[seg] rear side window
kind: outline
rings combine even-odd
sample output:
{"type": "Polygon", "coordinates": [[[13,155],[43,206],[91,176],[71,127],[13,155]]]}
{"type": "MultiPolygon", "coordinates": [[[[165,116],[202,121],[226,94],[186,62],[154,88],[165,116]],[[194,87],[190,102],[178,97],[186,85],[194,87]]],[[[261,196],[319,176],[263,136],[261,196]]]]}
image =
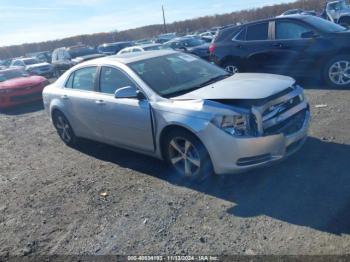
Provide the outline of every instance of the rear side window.
{"type": "Polygon", "coordinates": [[[268,31],[269,23],[267,22],[263,22],[265,23],[262,23],[251,25],[247,27],[246,38],[247,41],[255,41],[268,40],[268,31]]]}
{"type": "Polygon", "coordinates": [[[276,39],[280,40],[287,39],[300,39],[302,38],[302,34],[313,30],[311,29],[298,23],[296,23],[288,21],[278,21],[276,24],[276,39]]]}
{"type": "Polygon", "coordinates": [[[242,30],[238,32],[236,36],[235,35],[234,40],[243,41],[245,40],[246,36],[246,28],[243,28],[242,30]]]}
{"type": "MultiPolygon", "coordinates": [[[[72,81],[71,88],[80,90],[93,91],[94,91],[94,86],[97,69],[96,67],[88,67],[86,68],[79,69],[74,72],[74,73],[72,81]]],[[[68,84],[70,80],[69,78],[67,84],[68,84]]]]}
{"type": "Polygon", "coordinates": [[[66,88],[72,88],[73,86],[74,73],[72,73],[68,79],[65,85],[66,88]]]}
{"type": "Polygon", "coordinates": [[[109,67],[102,67],[101,71],[100,80],[100,92],[108,94],[114,94],[116,90],[124,87],[131,86],[135,86],[133,83],[124,73],[117,69],[109,67]]]}

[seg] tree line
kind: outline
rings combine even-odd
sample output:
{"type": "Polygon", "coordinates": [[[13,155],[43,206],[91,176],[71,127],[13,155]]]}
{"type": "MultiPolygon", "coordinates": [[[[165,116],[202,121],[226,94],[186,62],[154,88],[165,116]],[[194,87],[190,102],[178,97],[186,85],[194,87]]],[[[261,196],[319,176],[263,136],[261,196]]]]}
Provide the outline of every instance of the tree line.
{"type": "MultiPolygon", "coordinates": [[[[224,14],[219,15],[207,16],[171,23],[166,26],[168,32],[176,32],[180,34],[184,34],[189,32],[202,31],[215,27],[222,26],[230,24],[243,23],[260,19],[274,17],[290,9],[299,8],[307,10],[314,10],[320,13],[325,4],[325,0],[299,0],[291,3],[279,4],[224,14]]],[[[154,37],[164,32],[164,27],[161,23],[156,25],[150,25],[128,30],[105,33],[97,33],[93,34],[79,35],[62,39],[36,43],[27,43],[19,45],[0,47],[0,59],[3,59],[22,56],[28,53],[44,51],[51,51],[58,47],[75,45],[80,43],[92,46],[96,46],[103,43],[122,41],[135,40],[154,37]]]]}

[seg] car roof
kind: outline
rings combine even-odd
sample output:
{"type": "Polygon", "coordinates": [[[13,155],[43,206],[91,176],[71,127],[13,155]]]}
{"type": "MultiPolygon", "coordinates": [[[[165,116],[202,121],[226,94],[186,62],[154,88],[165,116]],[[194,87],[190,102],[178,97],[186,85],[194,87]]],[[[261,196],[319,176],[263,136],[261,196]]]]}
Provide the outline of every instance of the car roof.
{"type": "Polygon", "coordinates": [[[36,58],[34,57],[27,57],[23,58],[16,58],[15,60],[25,61],[30,60],[34,60],[32,59],[36,60],[36,58]]]}
{"type": "Polygon", "coordinates": [[[98,45],[102,47],[111,46],[115,46],[123,44],[133,43],[130,41],[123,41],[121,42],[106,43],[100,45],[98,45]]]}
{"type": "Polygon", "coordinates": [[[161,44],[153,43],[151,44],[146,44],[134,46],[135,47],[147,48],[148,47],[161,46],[161,44]]]}
{"type": "Polygon", "coordinates": [[[255,24],[259,23],[272,21],[277,20],[295,19],[296,20],[305,20],[310,17],[310,15],[304,14],[294,14],[286,16],[281,16],[269,18],[257,20],[246,23],[239,25],[233,25],[225,27],[224,27],[220,30],[231,29],[236,27],[240,27],[255,24]]]}
{"type": "Polygon", "coordinates": [[[154,51],[139,52],[127,53],[118,55],[114,55],[100,58],[91,60],[84,62],[84,65],[95,64],[102,64],[106,63],[110,64],[115,62],[125,64],[127,64],[140,61],[149,59],[168,55],[172,54],[181,53],[176,51],[170,50],[156,50],[154,51]]]}

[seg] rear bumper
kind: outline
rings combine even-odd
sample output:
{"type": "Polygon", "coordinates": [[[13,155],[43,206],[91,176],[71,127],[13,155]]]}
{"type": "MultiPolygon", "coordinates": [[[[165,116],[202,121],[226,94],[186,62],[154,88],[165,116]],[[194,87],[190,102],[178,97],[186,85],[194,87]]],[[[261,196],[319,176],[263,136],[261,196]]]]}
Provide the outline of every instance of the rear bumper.
{"type": "Polygon", "coordinates": [[[279,134],[267,136],[242,138],[234,137],[226,133],[215,126],[210,124],[206,130],[202,131],[199,135],[201,139],[204,143],[208,151],[212,161],[215,173],[220,174],[238,173],[250,170],[256,168],[272,164],[272,163],[283,159],[298,151],[302,146],[306,140],[310,121],[310,113],[308,110],[302,128],[298,131],[292,134],[288,135],[279,134]],[[209,137],[212,139],[205,139],[209,137]]]}

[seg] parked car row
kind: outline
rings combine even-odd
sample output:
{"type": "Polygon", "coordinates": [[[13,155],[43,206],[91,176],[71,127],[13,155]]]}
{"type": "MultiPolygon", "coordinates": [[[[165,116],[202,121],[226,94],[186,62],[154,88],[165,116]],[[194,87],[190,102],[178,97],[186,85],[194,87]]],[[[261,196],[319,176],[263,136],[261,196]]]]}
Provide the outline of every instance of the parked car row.
{"type": "Polygon", "coordinates": [[[240,72],[262,72],[287,75],[298,78],[302,77],[313,78],[320,76],[329,86],[339,88],[350,88],[350,52],[349,48],[350,40],[350,33],[346,28],[331,22],[315,16],[305,15],[288,15],[254,22],[239,26],[233,26],[221,30],[210,46],[210,57],[211,61],[233,73],[240,72]]]}
{"type": "MultiPolygon", "coordinates": [[[[192,54],[216,64],[232,74],[239,72],[254,72],[280,74],[300,78],[321,77],[329,86],[339,88],[350,88],[350,55],[348,47],[350,40],[350,32],[344,27],[300,10],[291,10],[281,16],[240,25],[232,25],[221,27],[214,36],[214,31],[209,31],[201,35],[189,35],[178,37],[173,33],[160,35],[158,39],[167,40],[163,43],[150,43],[146,40],[140,40],[138,46],[133,42],[120,42],[101,45],[95,48],[84,45],[80,45],[55,49],[51,55],[47,52],[32,53],[30,58],[17,58],[10,61],[1,61],[0,69],[3,75],[18,74],[38,75],[48,77],[58,77],[65,71],[82,62],[108,55],[116,54],[123,56],[128,53],[143,53],[147,51],[170,49],[180,51],[186,54],[192,54]],[[204,37],[213,38],[211,44],[204,40],[204,37]],[[52,63],[44,62],[48,57],[52,57],[52,63]],[[7,67],[11,68],[10,72],[2,69],[7,67]],[[295,15],[291,13],[302,13],[295,15]]],[[[326,6],[335,4],[331,2],[326,6]]]]}

